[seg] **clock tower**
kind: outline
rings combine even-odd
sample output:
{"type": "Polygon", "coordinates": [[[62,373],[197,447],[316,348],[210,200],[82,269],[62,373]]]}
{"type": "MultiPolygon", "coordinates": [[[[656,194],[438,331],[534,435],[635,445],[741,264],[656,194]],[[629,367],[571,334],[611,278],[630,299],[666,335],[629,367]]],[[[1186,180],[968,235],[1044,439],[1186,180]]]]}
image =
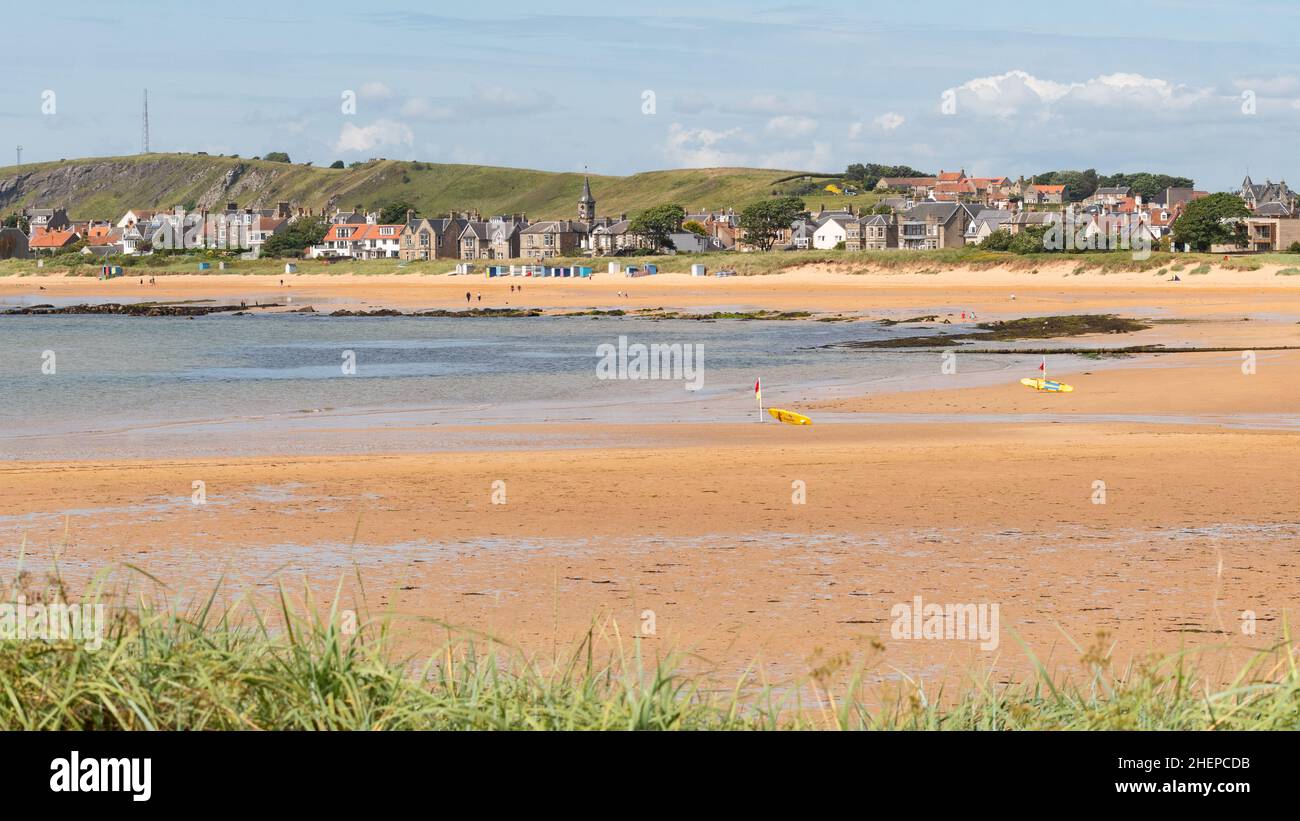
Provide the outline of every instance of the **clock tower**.
{"type": "Polygon", "coordinates": [[[596,202],[591,191],[588,177],[584,176],[584,184],[581,196],[578,205],[578,220],[586,222],[590,222],[595,219],[596,211],[596,202]]]}

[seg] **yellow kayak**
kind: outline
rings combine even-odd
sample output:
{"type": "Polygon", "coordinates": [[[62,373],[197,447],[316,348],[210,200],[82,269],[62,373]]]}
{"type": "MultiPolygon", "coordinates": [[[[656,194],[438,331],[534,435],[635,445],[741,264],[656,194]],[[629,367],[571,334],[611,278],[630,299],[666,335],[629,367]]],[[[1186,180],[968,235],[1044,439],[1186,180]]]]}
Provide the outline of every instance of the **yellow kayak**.
{"type": "Polygon", "coordinates": [[[1074,390],[1073,386],[1052,380],[1048,380],[1040,378],[1022,378],[1020,381],[1022,385],[1034,388],[1035,390],[1045,392],[1071,392],[1074,390]]]}
{"type": "Polygon", "coordinates": [[[796,425],[811,425],[812,421],[807,417],[791,411],[777,408],[769,408],[768,413],[776,419],[787,424],[796,425]]]}

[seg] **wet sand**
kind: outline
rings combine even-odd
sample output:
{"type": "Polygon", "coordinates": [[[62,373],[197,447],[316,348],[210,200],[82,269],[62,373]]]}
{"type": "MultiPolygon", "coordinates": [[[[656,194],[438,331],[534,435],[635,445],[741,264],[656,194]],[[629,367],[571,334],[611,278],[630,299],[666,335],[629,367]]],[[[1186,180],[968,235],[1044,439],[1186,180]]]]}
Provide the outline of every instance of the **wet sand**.
{"type": "Polygon", "coordinates": [[[1065,644],[1067,633],[1086,646],[1100,629],[1117,639],[1119,658],[1210,643],[1253,647],[1280,634],[1281,618],[1300,593],[1296,500],[1300,483],[1300,433],[1121,425],[824,425],[801,429],[773,424],[719,427],[702,436],[666,429],[662,446],[526,453],[437,453],[374,457],[4,465],[1,515],[7,545],[27,539],[28,567],[37,568],[56,551],[66,571],[128,562],[193,595],[223,576],[240,591],[305,579],[324,591],[351,575],[357,562],[375,606],[493,634],[535,653],[582,635],[593,616],[608,614],[629,634],[647,608],[656,614],[656,648],[690,649],[730,674],[756,658],[796,674],[816,652],[879,658],[916,673],[959,660],[1026,672],[1009,629],[1039,650],[1065,644]],[[984,653],[967,641],[911,642],[890,639],[890,608],[918,595],[935,602],[999,602],[1004,633],[998,654],[984,653]],[[1239,636],[1239,613],[1250,608],[1260,615],[1260,636],[1239,636]],[[190,499],[194,480],[205,482],[208,503],[195,506],[190,499]],[[1104,505],[1095,503],[1098,481],[1105,483],[1104,505]]]}
{"type": "MultiPolygon", "coordinates": [[[[1080,360],[1058,373],[1078,388],[1068,396],[1038,394],[1014,384],[833,399],[807,409],[819,423],[805,429],[769,424],[495,426],[501,437],[570,436],[567,448],[463,450],[341,456],[0,463],[0,532],[10,573],[25,539],[27,568],[47,568],[54,554],[72,576],[130,562],[181,591],[202,591],[223,577],[232,588],[269,591],[277,580],[304,580],[326,594],[345,576],[345,606],[360,594],[352,577],[359,572],[372,608],[437,622],[403,622],[403,637],[444,639],[448,624],[488,633],[532,653],[549,654],[582,635],[595,617],[612,617],[626,639],[653,613],[654,633],[644,637],[653,652],[693,651],[693,664],[732,676],[756,661],[774,674],[796,676],[841,655],[886,677],[903,673],[932,677],[992,665],[998,677],[1030,670],[1016,637],[1055,662],[1072,663],[1104,631],[1120,661],[1192,647],[1228,647],[1210,664],[1232,663],[1280,638],[1284,616],[1300,599],[1300,431],[1295,428],[1300,354],[1260,352],[1250,375],[1236,352],[1143,357],[1093,374],[1080,360]],[[962,640],[893,639],[891,608],[919,596],[927,603],[998,603],[1002,630],[996,651],[962,640]],[[881,415],[875,422],[833,421],[840,412],[881,415]],[[1256,614],[1258,634],[1242,634],[1242,611],[1256,614]],[[1122,420],[1122,415],[1171,417],[1159,425],[1122,420]],[[194,481],[205,483],[206,504],[191,503],[194,481]]],[[[1017,300],[1008,306],[1003,283],[946,281],[943,289],[818,274],[822,290],[809,294],[807,278],[661,283],[635,299],[671,309],[717,303],[784,309],[916,311],[962,305],[992,317],[1107,309],[1218,321],[1156,327],[1106,344],[1140,344],[1148,338],[1225,345],[1295,344],[1300,296],[1255,276],[1237,285],[1175,292],[1118,279],[1081,288],[1016,284],[1017,300]]],[[[530,298],[557,307],[586,305],[628,284],[622,278],[604,283],[525,283],[530,298]]],[[[410,294],[403,283],[381,283],[367,299],[436,307],[442,285],[410,294]]],[[[196,276],[165,285],[167,297],[195,297],[215,279],[196,276]]],[[[344,299],[363,292],[342,280],[310,285],[344,299]]]]}
{"type": "Polygon", "coordinates": [[[1249,314],[1300,314],[1300,277],[1277,276],[1278,265],[1247,272],[1218,269],[1174,283],[1151,272],[1085,273],[1074,275],[1074,264],[1056,264],[1029,271],[998,268],[845,273],[841,266],[813,265],[794,268],[777,275],[697,279],[681,272],[636,278],[600,273],[590,280],[436,275],[355,275],[336,265],[329,274],[305,272],[284,277],[228,274],[157,276],[157,285],[139,285],[139,278],[124,277],[107,280],[57,275],[0,277],[0,299],[145,301],[195,300],[284,302],[292,297],[289,309],[312,305],[318,310],[345,308],[465,309],[465,291],[484,295],[468,307],[518,307],[564,310],[603,308],[687,310],[758,309],[854,314],[908,318],[915,309],[941,313],[975,311],[981,319],[1082,312],[1141,312],[1183,317],[1237,317],[1249,314]],[[510,285],[524,288],[512,294],[510,285]]]}

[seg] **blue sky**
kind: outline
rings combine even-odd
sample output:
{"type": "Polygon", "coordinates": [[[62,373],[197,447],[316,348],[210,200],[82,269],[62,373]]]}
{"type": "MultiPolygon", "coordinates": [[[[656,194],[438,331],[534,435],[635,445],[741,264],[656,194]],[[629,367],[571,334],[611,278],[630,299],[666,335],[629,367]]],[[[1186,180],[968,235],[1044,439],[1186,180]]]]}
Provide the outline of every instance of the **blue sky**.
{"type": "Polygon", "coordinates": [[[316,2],[217,4],[182,2],[19,4],[5,10],[9,30],[47,34],[8,38],[0,62],[0,125],[8,164],[21,143],[25,162],[139,151],[141,90],[149,87],[152,149],[256,156],[276,149],[318,164],[382,157],[625,174],[661,168],[735,165],[833,172],[852,162],[906,163],[927,171],[961,168],[974,175],[1026,175],[1047,169],[1152,170],[1188,175],[1211,191],[1235,186],[1244,175],[1300,182],[1294,134],[1300,122],[1300,3],[1201,0],[1035,4],[1015,2],[756,2],[660,0],[654,3],[496,2],[477,4],[316,2]],[[343,110],[347,92],[355,96],[355,112],[343,110]]]}

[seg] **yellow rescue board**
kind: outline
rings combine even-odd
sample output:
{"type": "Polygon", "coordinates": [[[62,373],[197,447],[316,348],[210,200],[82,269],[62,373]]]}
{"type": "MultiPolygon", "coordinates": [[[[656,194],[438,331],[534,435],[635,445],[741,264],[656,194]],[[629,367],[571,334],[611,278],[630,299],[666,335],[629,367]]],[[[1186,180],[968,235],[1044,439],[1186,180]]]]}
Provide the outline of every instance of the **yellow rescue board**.
{"type": "Polygon", "coordinates": [[[791,411],[777,408],[769,408],[768,413],[776,419],[787,424],[796,425],[811,425],[812,421],[807,417],[791,411]]]}
{"type": "Polygon", "coordinates": [[[1071,392],[1074,390],[1073,386],[1052,380],[1047,380],[1040,378],[1021,378],[1021,384],[1043,392],[1071,392]]]}

